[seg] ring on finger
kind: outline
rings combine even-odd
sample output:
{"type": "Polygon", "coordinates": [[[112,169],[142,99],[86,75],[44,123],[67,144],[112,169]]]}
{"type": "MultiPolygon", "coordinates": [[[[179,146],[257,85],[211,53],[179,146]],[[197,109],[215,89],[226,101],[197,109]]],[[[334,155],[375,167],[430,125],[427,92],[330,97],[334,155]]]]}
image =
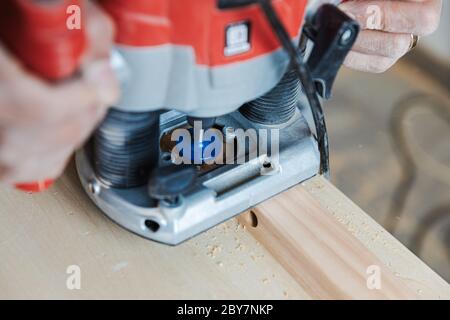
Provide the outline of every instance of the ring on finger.
{"type": "Polygon", "coordinates": [[[417,47],[419,40],[420,37],[418,35],[412,34],[411,35],[411,39],[409,49],[408,47],[408,52],[412,50],[416,47],[417,47]]]}

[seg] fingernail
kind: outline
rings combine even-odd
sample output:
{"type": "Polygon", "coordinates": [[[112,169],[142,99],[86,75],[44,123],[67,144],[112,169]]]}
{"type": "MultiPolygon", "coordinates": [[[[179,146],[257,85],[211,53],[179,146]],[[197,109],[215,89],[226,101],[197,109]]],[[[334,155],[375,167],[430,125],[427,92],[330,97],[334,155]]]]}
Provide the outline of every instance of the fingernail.
{"type": "Polygon", "coordinates": [[[110,65],[109,59],[107,60],[102,60],[94,62],[90,64],[85,68],[84,73],[84,77],[86,80],[88,82],[96,88],[98,95],[99,99],[102,104],[109,106],[113,104],[117,101],[119,93],[119,87],[118,82],[114,73],[110,65]]]}

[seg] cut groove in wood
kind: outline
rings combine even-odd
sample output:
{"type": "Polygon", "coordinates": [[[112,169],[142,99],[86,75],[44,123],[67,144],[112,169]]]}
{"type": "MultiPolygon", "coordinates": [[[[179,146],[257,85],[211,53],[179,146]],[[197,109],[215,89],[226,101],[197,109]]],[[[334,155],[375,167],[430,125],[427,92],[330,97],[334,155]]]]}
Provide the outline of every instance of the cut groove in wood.
{"type": "Polygon", "coordinates": [[[248,214],[248,225],[253,228],[256,228],[258,225],[258,218],[255,212],[256,211],[251,210],[248,214]]]}
{"type": "MultiPolygon", "coordinates": [[[[248,226],[250,231],[297,281],[311,297],[323,299],[415,299],[420,298],[417,291],[407,286],[404,280],[396,275],[372,252],[331,215],[328,209],[322,206],[303,186],[299,185],[259,205],[251,211],[239,218],[242,223],[248,226]],[[381,288],[377,289],[371,285],[374,270],[379,271],[381,288]],[[258,223],[258,228],[250,228],[252,219],[245,215],[256,215],[258,223]]],[[[450,292],[447,284],[446,293],[450,292]]]]}

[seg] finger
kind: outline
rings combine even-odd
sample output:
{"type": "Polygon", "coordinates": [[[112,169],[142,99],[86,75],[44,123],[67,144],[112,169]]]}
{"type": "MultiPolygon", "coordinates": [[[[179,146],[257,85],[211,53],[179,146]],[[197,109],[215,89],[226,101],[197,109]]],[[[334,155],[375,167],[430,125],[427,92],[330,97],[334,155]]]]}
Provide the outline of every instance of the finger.
{"type": "Polygon", "coordinates": [[[92,108],[103,114],[105,109],[115,103],[119,95],[118,83],[108,61],[99,61],[90,64],[83,74],[82,78],[55,85],[47,83],[31,75],[26,75],[4,81],[0,89],[0,117],[4,125],[8,126],[9,124],[30,126],[37,123],[45,125],[67,120],[66,118],[89,112],[92,108]]]}
{"type": "Polygon", "coordinates": [[[405,1],[385,1],[381,0],[373,1],[367,1],[349,1],[341,4],[339,7],[350,16],[357,20],[363,29],[379,30],[388,32],[414,34],[421,36],[429,34],[435,31],[439,24],[442,0],[427,0],[405,1]]]}
{"type": "MultiPolygon", "coordinates": [[[[75,118],[50,128],[43,130],[37,127],[36,129],[41,131],[39,136],[42,142],[39,146],[29,151],[33,155],[44,155],[68,147],[75,149],[82,145],[87,139],[98,124],[101,119],[98,115],[94,114],[91,118],[89,115],[83,115],[78,118],[75,118]]],[[[21,141],[16,141],[16,147],[20,142],[21,141]]]]}
{"type": "Polygon", "coordinates": [[[114,103],[117,98],[117,85],[114,74],[109,65],[109,61],[98,61],[91,64],[85,71],[81,79],[56,86],[50,86],[46,88],[51,96],[50,100],[52,109],[61,109],[61,103],[64,110],[78,110],[79,113],[83,109],[87,109],[101,105],[105,107],[114,103]]]}
{"type": "Polygon", "coordinates": [[[411,44],[411,35],[407,34],[389,33],[381,31],[367,30],[362,30],[351,50],[368,55],[376,55],[386,57],[394,58],[398,59],[408,52],[411,44]]]}
{"type": "Polygon", "coordinates": [[[15,78],[19,77],[23,75],[23,69],[21,65],[1,43],[0,44],[0,80],[7,79],[15,78]]]}
{"type": "Polygon", "coordinates": [[[77,118],[68,119],[67,121],[56,124],[52,126],[44,126],[37,124],[31,127],[17,127],[4,130],[2,136],[2,142],[0,146],[0,162],[13,164],[19,161],[23,158],[29,158],[39,156],[44,156],[69,148],[74,149],[82,145],[101,120],[99,116],[95,115],[90,116],[91,115],[81,115],[77,118]]]}
{"type": "Polygon", "coordinates": [[[90,137],[92,132],[99,124],[106,114],[106,110],[101,108],[97,110],[93,110],[91,114],[85,114],[81,115],[78,119],[72,119],[73,124],[70,126],[59,125],[56,129],[56,131],[60,132],[59,137],[55,140],[50,140],[50,145],[63,148],[66,145],[72,145],[77,148],[84,144],[86,140],[90,137]]]}
{"type": "Polygon", "coordinates": [[[14,166],[3,166],[4,170],[1,172],[2,176],[0,177],[1,181],[8,184],[27,183],[34,181],[39,181],[49,179],[55,179],[61,175],[71,157],[73,150],[66,151],[62,151],[59,153],[54,153],[50,155],[22,159],[20,163],[14,164],[14,166]]]}
{"type": "Polygon", "coordinates": [[[7,92],[1,92],[0,112],[2,112],[2,124],[7,127],[15,127],[19,126],[23,127],[32,126],[38,124],[44,128],[50,124],[57,123],[71,117],[75,116],[99,105],[98,99],[98,95],[94,87],[89,85],[83,81],[74,81],[64,84],[52,86],[43,82],[28,77],[24,77],[19,81],[13,81],[3,84],[6,88],[7,92]]]}
{"type": "Polygon", "coordinates": [[[390,68],[396,61],[396,59],[386,57],[370,55],[365,54],[357,52],[351,51],[347,56],[344,62],[344,65],[355,70],[376,73],[380,73],[384,72],[390,68]]]}
{"type": "Polygon", "coordinates": [[[71,153],[68,156],[60,159],[50,159],[42,158],[35,161],[31,161],[26,163],[19,167],[17,167],[13,170],[7,171],[3,176],[1,180],[5,183],[12,185],[14,184],[27,183],[46,180],[51,179],[56,179],[61,176],[67,164],[71,157],[71,153]]]}
{"type": "Polygon", "coordinates": [[[88,40],[88,49],[85,56],[85,64],[98,59],[105,59],[109,57],[114,39],[115,35],[115,28],[112,19],[100,8],[95,4],[89,1],[87,6],[86,15],[86,33],[88,40]]]}
{"type": "Polygon", "coordinates": [[[98,87],[102,103],[108,107],[117,101],[119,94],[119,87],[116,75],[112,69],[110,62],[110,55],[115,35],[115,27],[111,18],[99,7],[95,4],[89,1],[87,4],[86,17],[86,33],[88,40],[88,48],[84,58],[82,69],[83,77],[90,83],[98,87]]]}
{"type": "Polygon", "coordinates": [[[46,90],[47,92],[48,101],[43,103],[43,108],[48,109],[42,112],[52,112],[52,117],[55,122],[65,118],[69,115],[81,114],[93,109],[102,114],[103,114],[105,109],[114,104],[117,100],[119,96],[119,86],[108,60],[92,62],[85,70],[81,79],[56,86],[47,86],[46,90]]]}

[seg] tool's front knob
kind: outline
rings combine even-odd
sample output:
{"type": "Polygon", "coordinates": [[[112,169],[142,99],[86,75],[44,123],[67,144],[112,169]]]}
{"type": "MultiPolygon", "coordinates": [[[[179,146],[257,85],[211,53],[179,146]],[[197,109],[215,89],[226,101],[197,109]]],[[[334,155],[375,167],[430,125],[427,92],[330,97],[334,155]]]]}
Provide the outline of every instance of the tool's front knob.
{"type": "Polygon", "coordinates": [[[172,205],[176,205],[179,199],[179,196],[186,192],[194,185],[196,177],[196,170],[194,167],[186,165],[171,165],[157,168],[152,172],[149,180],[148,191],[150,197],[158,200],[162,200],[172,205]]]}

